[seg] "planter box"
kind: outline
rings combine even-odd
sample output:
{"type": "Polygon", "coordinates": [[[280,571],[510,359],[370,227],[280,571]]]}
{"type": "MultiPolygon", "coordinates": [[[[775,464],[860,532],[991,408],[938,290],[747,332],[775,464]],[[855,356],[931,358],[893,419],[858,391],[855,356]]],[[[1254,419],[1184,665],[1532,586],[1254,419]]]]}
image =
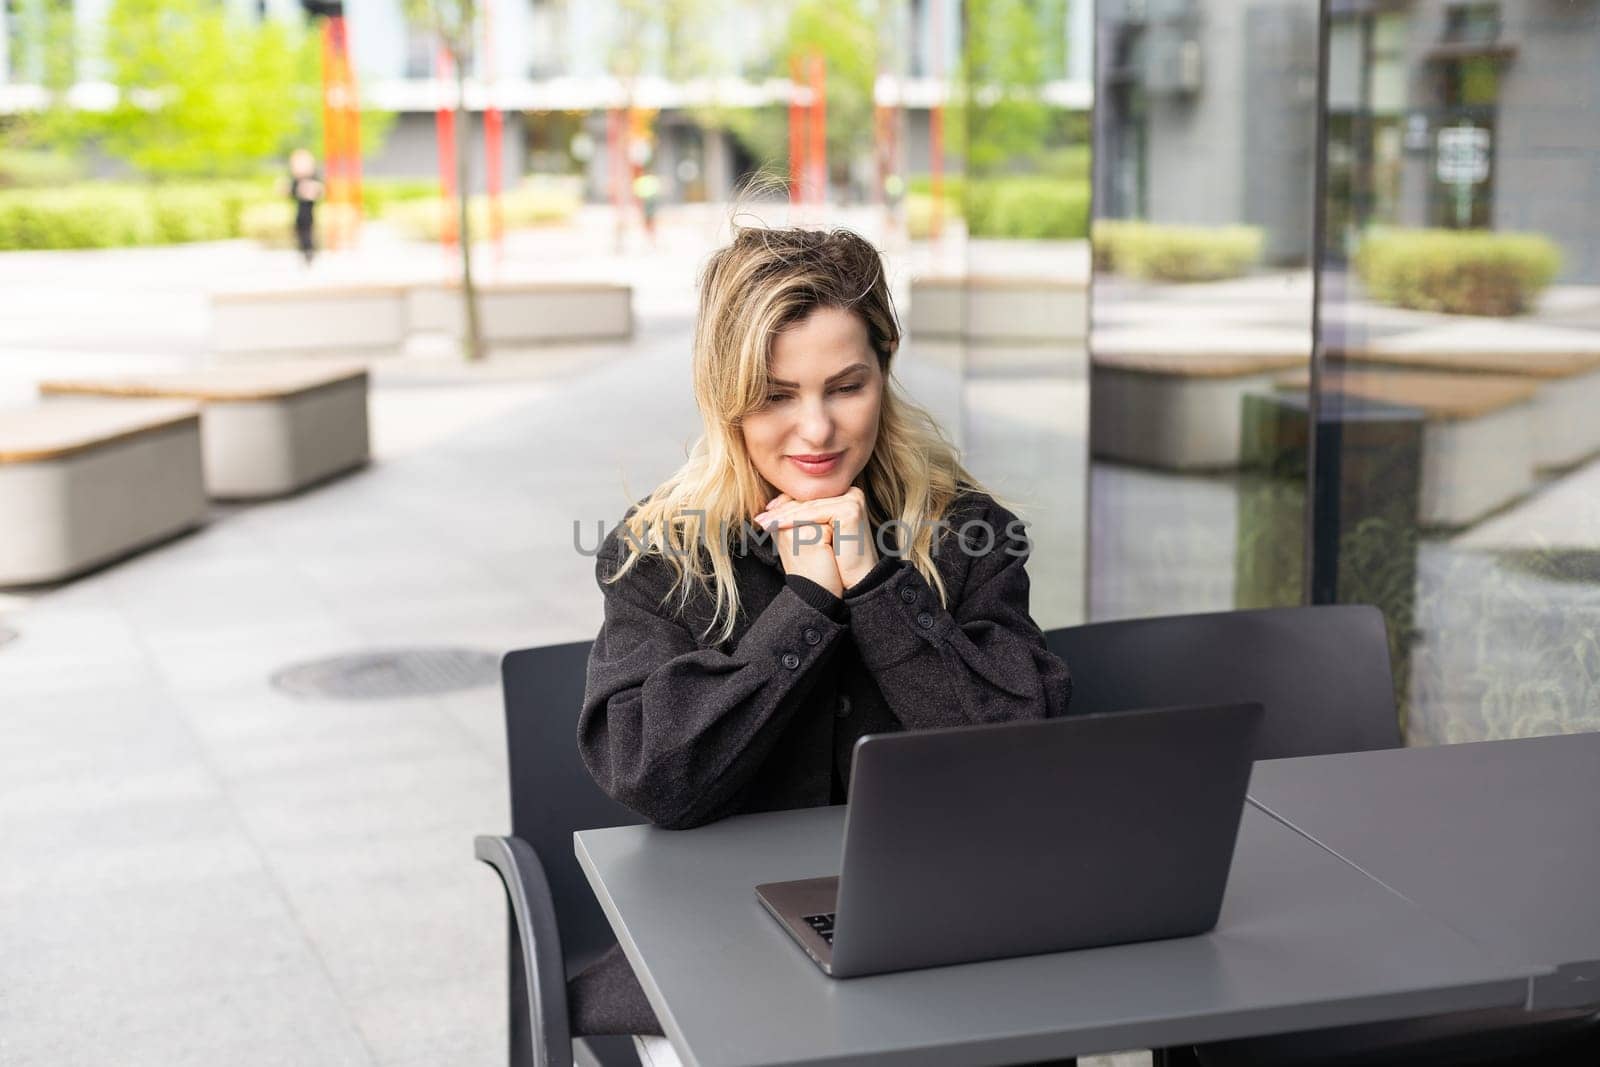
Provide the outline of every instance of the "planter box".
{"type": "Polygon", "coordinates": [[[0,411],[0,586],[26,585],[64,580],[199,524],[207,511],[202,474],[199,412],[190,404],[146,400],[110,405],[86,401],[61,401],[15,411],[0,411]]]}
{"type": "Polygon", "coordinates": [[[132,398],[183,399],[200,405],[206,493],[215,498],[261,498],[287,494],[366,463],[369,457],[368,376],[364,368],[302,363],[210,368],[188,373],[100,379],[53,380],[40,384],[45,396],[91,397],[120,404],[132,398]]]}

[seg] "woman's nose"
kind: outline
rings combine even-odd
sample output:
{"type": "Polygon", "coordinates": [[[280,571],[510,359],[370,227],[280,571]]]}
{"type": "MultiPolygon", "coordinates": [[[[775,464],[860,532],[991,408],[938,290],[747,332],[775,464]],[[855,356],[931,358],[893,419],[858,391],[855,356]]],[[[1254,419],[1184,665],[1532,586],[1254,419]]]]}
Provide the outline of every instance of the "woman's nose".
{"type": "Polygon", "coordinates": [[[798,432],[803,441],[809,446],[820,447],[828,445],[831,437],[832,420],[825,403],[820,399],[813,399],[802,402],[798,432]]]}

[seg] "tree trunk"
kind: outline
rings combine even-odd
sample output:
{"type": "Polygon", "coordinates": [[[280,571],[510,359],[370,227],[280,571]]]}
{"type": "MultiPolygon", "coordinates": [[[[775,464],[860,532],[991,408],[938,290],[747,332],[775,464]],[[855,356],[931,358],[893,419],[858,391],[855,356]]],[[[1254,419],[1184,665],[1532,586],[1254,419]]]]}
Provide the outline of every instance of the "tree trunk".
{"type": "Polygon", "coordinates": [[[461,253],[465,332],[462,340],[466,360],[475,361],[484,357],[476,291],[472,269],[472,235],[470,225],[469,151],[471,142],[471,114],[465,102],[465,66],[467,57],[464,51],[453,57],[457,92],[455,129],[458,202],[458,236],[461,253]]]}

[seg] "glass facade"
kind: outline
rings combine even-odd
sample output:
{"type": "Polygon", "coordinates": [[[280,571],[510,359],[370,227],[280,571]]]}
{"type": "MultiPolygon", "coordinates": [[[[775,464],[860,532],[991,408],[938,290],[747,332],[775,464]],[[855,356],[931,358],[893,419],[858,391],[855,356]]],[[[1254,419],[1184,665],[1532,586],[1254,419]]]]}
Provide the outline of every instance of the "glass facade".
{"type": "Polygon", "coordinates": [[[1593,207],[1600,173],[1600,5],[1418,2],[1395,5],[1332,3],[1327,19],[1330,42],[1351,34],[1370,42],[1366,48],[1329,48],[1329,165],[1320,210],[1328,225],[1319,257],[1317,404],[1322,424],[1314,467],[1313,599],[1378,603],[1391,624],[1404,725],[1411,743],[1446,743],[1600,728],[1600,438],[1593,429],[1600,399],[1600,225],[1593,207]],[[1357,98],[1335,96],[1334,86],[1367,86],[1357,98]]]}
{"type": "Polygon", "coordinates": [[[1600,729],[1600,293],[1600,5],[1364,0],[1172,3],[1101,0],[1097,16],[1094,279],[1090,338],[1091,468],[1088,613],[1094,619],[1295,603],[1358,602],[1379,605],[1389,622],[1397,696],[1408,743],[1432,744],[1600,729]]]}

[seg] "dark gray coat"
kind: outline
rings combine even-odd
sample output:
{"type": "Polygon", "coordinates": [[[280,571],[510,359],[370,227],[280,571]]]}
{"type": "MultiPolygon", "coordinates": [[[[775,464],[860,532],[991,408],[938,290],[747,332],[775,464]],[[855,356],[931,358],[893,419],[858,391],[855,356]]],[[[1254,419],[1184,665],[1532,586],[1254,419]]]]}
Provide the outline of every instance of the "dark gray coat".
{"type": "MultiPolygon", "coordinates": [[[[934,557],[948,595],[948,609],[912,565],[889,554],[841,599],[810,580],[785,574],[772,543],[735,538],[733,559],[743,607],[731,640],[719,643],[701,637],[713,609],[709,595],[694,597],[681,617],[660,604],[673,579],[666,560],[647,556],[619,583],[600,586],[605,598],[604,622],[591,653],[578,737],[581,754],[600,787],[617,800],[663,828],[688,828],[734,814],[843,803],[855,741],[865,734],[1064,715],[1072,686],[1066,666],[1049,652],[1030,614],[1025,539],[1013,515],[986,495],[971,492],[955,501],[934,557]]],[[[614,951],[574,980],[569,989],[575,1033],[661,1033],[621,952],[614,951]]],[[[597,555],[597,580],[616,573],[625,546],[614,529],[597,555]]]]}

